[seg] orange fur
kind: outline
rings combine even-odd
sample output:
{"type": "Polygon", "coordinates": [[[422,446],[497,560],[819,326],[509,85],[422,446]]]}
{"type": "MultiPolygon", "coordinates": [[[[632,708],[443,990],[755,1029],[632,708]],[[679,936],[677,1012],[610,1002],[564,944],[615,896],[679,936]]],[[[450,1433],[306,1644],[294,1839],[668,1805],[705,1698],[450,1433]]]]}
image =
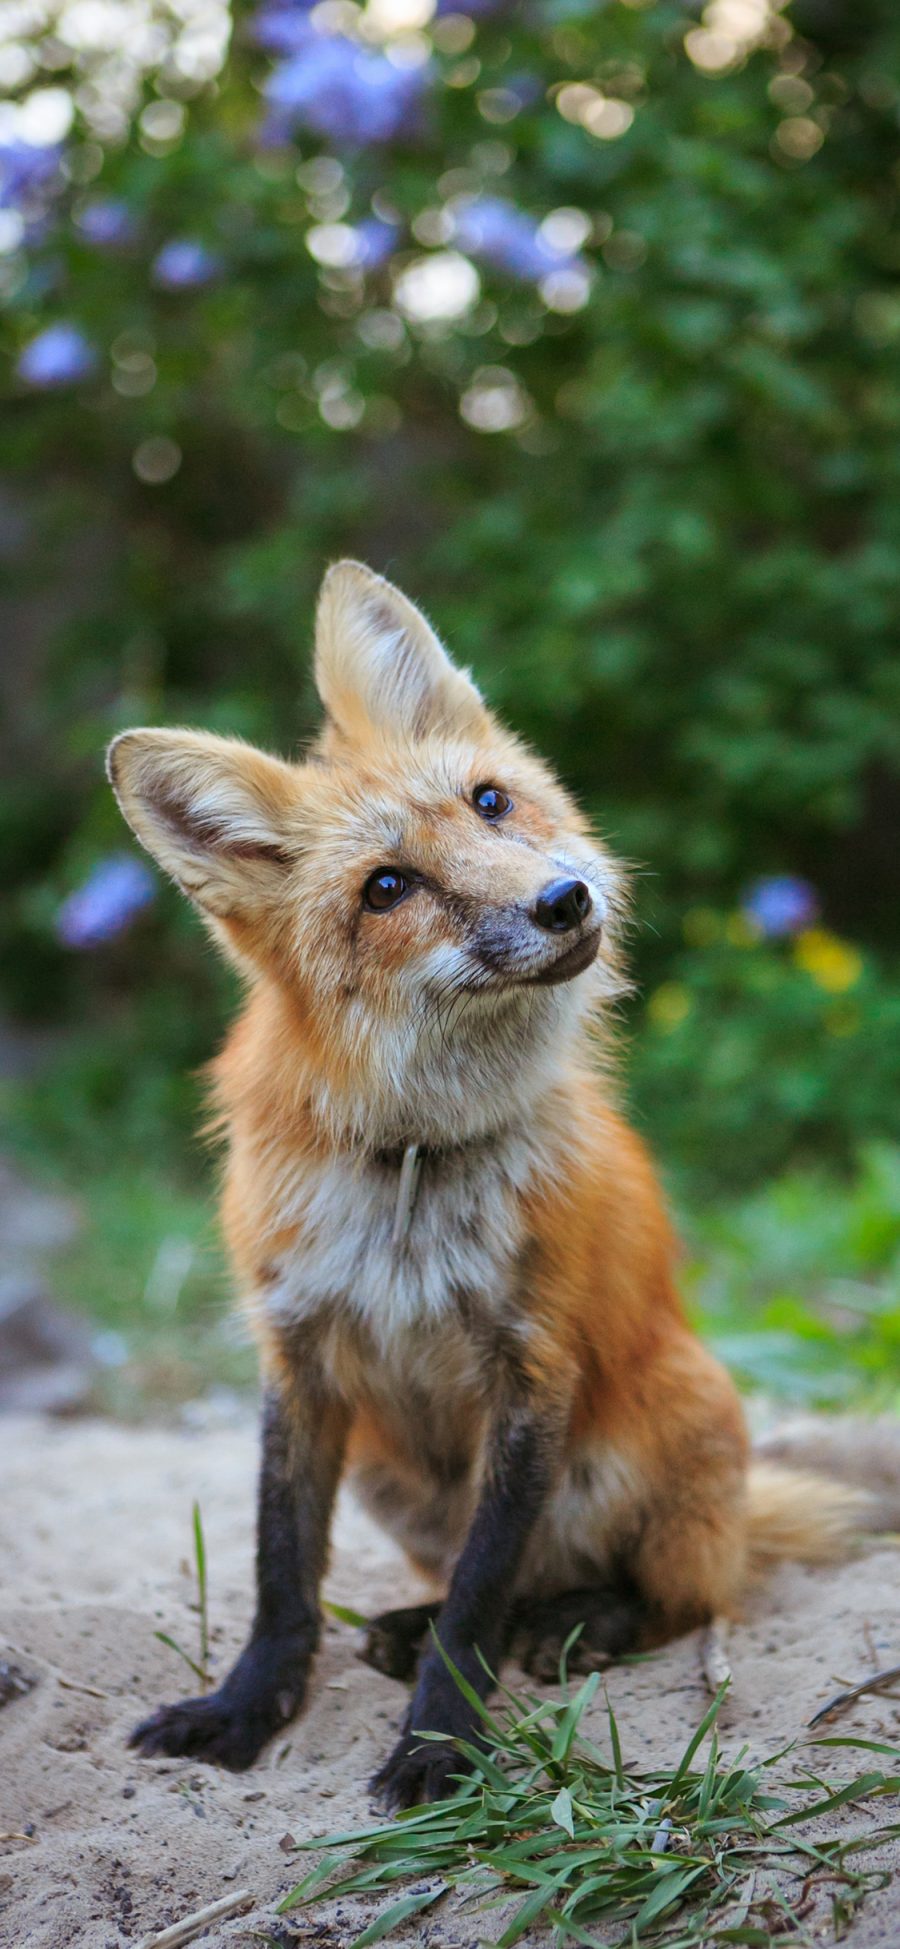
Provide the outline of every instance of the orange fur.
{"type": "Polygon", "coordinates": [[[345,1471],[422,1567],[447,1577],[472,1515],[499,1376],[513,1361],[562,1428],[553,1493],[525,1554],[528,1587],[552,1588],[625,1557],[662,1636],[737,1606],[753,1561],[788,1549],[814,1557],[847,1540],[848,1492],[748,1475],[748,1440],[732,1382],[688,1329],[676,1291],[671,1231],[646,1151],[610,1101],[603,1070],[592,1061],[590,1031],[621,987],[622,874],[546,767],[498,725],[414,608],[368,572],[347,564],[332,573],[322,602],[317,677],[331,717],[311,757],[294,766],[198,733],[129,732],[112,747],[111,775],[134,831],[185,889],[250,982],[246,1005],[211,1073],[216,1121],[228,1140],[222,1219],[237,1282],[267,1373],[284,1393],[299,1392],[311,1334],[327,1392],[349,1421],[345,1471]],[[583,873],[604,924],[596,960],[563,985],[540,985],[551,949],[528,920],[541,887],[559,871],[583,873]],[[395,1181],[383,1156],[413,1142],[436,1153],[396,1269],[386,1249],[395,1181]],[[385,865],[414,875],[411,894],[389,915],[368,911],[360,895],[369,875],[385,865]],[[487,780],[513,797],[509,824],[489,832],[473,811],[473,793],[487,780]],[[435,1244],[416,1261],[417,1235],[435,1244]]]}

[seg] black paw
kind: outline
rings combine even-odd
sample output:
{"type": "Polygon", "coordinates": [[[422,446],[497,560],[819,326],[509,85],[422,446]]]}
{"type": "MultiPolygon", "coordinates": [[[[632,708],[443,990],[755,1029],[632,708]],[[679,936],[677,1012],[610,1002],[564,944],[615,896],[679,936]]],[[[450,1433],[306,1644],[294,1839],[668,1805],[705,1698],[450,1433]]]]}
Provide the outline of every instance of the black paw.
{"type": "Polygon", "coordinates": [[[363,1661],[389,1677],[401,1680],[411,1677],[415,1670],[422,1643],[426,1639],[431,1621],[436,1618],[441,1607],[439,1602],[435,1602],[381,1613],[369,1622],[362,1645],[358,1654],[363,1661]]]}
{"type": "Polygon", "coordinates": [[[225,1690],[160,1708],[137,1726],[128,1743],[146,1757],[185,1756],[220,1765],[234,1771],[244,1770],[252,1765],[267,1740],[292,1715],[293,1705],[280,1714],[276,1707],[248,1709],[246,1703],[229,1697],[225,1690]]]}
{"type": "Polygon", "coordinates": [[[261,1638],[248,1644],[218,1691],[160,1708],[135,1728],[128,1743],[147,1757],[180,1756],[195,1758],[239,1771],[251,1766],[268,1740],[289,1722],[303,1702],[311,1651],[299,1638],[261,1638]]]}
{"type": "Polygon", "coordinates": [[[568,1673],[573,1675],[605,1670],[617,1658],[640,1647],[646,1620],[646,1605],[637,1593],[618,1587],[597,1587],[564,1592],[553,1598],[522,1603],[517,1608],[512,1634],[512,1654],[529,1674],[543,1683],[558,1683],[560,1675],[560,1663],[566,1642],[577,1628],[579,1634],[570,1645],[566,1661],[568,1673]]]}
{"type": "Polygon", "coordinates": [[[370,1781],[370,1789],[388,1812],[395,1812],[448,1797],[458,1790],[460,1783],[458,1776],[470,1773],[473,1765],[451,1743],[423,1738],[410,1732],[401,1738],[387,1761],[370,1781]]]}
{"type": "MultiPolygon", "coordinates": [[[[527,1674],[542,1684],[559,1684],[561,1663],[566,1638],[553,1632],[544,1636],[522,1641],[515,1646],[515,1655],[527,1674]]],[[[566,1661],[567,1674],[571,1676],[606,1670],[614,1661],[612,1655],[605,1649],[577,1640],[569,1649],[566,1661]]]]}

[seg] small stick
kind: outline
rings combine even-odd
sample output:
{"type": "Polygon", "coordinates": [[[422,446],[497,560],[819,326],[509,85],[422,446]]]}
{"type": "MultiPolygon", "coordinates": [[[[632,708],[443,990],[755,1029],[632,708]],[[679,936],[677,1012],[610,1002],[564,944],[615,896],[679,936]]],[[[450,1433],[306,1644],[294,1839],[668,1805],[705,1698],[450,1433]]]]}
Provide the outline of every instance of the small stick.
{"type": "Polygon", "coordinates": [[[701,1640],[701,1664],[704,1681],[709,1692],[715,1696],[722,1685],[731,1681],[732,1673],[726,1647],[728,1621],[722,1617],[715,1617],[703,1633],[701,1640]]]}
{"type": "Polygon", "coordinates": [[[145,1938],[137,1949],[181,1949],[181,1945],[188,1943],[210,1923],[231,1915],[249,1904],[253,1898],[249,1889],[243,1889],[222,1898],[165,1929],[145,1938]]]}
{"type": "Polygon", "coordinates": [[[89,1684],[73,1680],[57,1672],[56,1676],[58,1684],[65,1689],[85,1694],[100,1699],[109,1699],[109,1693],[89,1684]]]}
{"type": "MultiPolygon", "coordinates": [[[[47,1669],[50,1676],[56,1679],[57,1683],[66,1689],[83,1693],[102,1699],[109,1699],[111,1695],[107,1692],[84,1682],[78,1681],[65,1675],[55,1666],[48,1664],[47,1669]]],[[[16,1656],[27,1656],[16,1646],[10,1644],[10,1648],[16,1656]]]]}
{"type": "Polygon", "coordinates": [[[900,1664],[873,1674],[851,1687],[839,1693],[817,1711],[807,1723],[808,1727],[813,1728],[824,1719],[845,1709],[859,1698],[867,1694],[887,1690],[891,1685],[900,1681],[900,1664]]]}

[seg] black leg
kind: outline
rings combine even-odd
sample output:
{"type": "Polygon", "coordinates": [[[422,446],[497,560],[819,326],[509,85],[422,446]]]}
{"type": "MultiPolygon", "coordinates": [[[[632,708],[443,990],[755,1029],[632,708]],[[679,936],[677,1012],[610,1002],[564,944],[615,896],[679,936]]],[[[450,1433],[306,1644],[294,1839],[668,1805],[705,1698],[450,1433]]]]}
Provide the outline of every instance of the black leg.
{"type": "Polygon", "coordinates": [[[250,1766],[267,1740],[292,1718],[304,1700],[309,1669],[319,1638],[318,1588],[324,1566],[331,1510],[341,1464],[345,1432],[344,1412],[311,1391],[302,1401],[272,1392],[265,1400],[258,1514],[256,1614],[248,1643],[217,1691],[160,1708],[136,1728],[129,1743],[146,1755],[187,1755],[239,1770],[250,1766]]]}
{"type": "Polygon", "coordinates": [[[649,1617],[648,1607],[637,1592],[621,1584],[604,1587],[590,1587],[564,1592],[549,1599],[521,1602],[516,1606],[511,1636],[511,1652],[529,1674],[544,1682],[558,1682],[563,1647],[575,1626],[582,1625],[581,1633],[567,1655],[567,1671],[577,1674],[603,1669],[618,1657],[641,1648],[649,1617]]]}
{"type": "MultiPolygon", "coordinates": [[[[437,1624],[437,1635],[446,1653],[482,1698],[490,1691],[490,1680],[478,1655],[495,1672],[505,1643],[516,1575],[529,1533],[551,1483],[559,1433],[558,1417],[521,1406],[498,1416],[491,1438],[485,1485],[437,1624]]],[[[373,1789],[389,1807],[400,1808],[439,1798],[455,1789],[455,1775],[466,1770],[465,1761],[451,1742],[455,1737],[477,1742],[479,1723],[433,1643],[425,1648],[414,1693],[398,1745],[372,1782],[373,1789]],[[446,1742],[423,1741],[419,1736],[424,1730],[448,1735],[446,1742]]]]}
{"type": "Polygon", "coordinates": [[[370,1620],[359,1656],[366,1663],[389,1677],[402,1680],[412,1676],[423,1641],[427,1639],[431,1623],[436,1620],[441,1610],[442,1599],[420,1605],[387,1611],[370,1620]]]}

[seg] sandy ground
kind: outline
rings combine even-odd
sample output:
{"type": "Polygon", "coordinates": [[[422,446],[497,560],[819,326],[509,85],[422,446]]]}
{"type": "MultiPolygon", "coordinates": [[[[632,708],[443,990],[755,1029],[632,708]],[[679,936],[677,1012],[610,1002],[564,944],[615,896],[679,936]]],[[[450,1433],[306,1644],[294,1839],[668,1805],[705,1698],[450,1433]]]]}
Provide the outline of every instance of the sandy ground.
{"type": "MultiPolygon", "coordinates": [[[[254,1898],[244,1915],[212,1926],[206,1944],[304,1943],[347,1946],[365,1913],[349,1904],[276,1920],[276,1902],[299,1877],[290,1842],[369,1821],[371,1810],[364,1782],[389,1745],[403,1702],[402,1688],[358,1663],[352,1629],[329,1624],[308,1713],[250,1774],[230,1776],[186,1762],[142,1762],[126,1750],[127,1730],[149,1707],[184,1690],[181,1662],[153,1636],[162,1628],[194,1652],[197,1632],[189,1559],[191,1500],[202,1504],[210,1564],[210,1605],[218,1670],[238,1647],[248,1618],[255,1437],[242,1414],[233,1422],[172,1431],[124,1428],[105,1421],[58,1423],[11,1417],[0,1421],[0,1653],[37,1682],[0,1711],[0,1943],[3,1949],[135,1949],[148,1934],[243,1886],[254,1898]]],[[[841,1571],[781,1570],[730,1641],[735,1684],[725,1712],[726,1744],[768,1752],[800,1733],[811,1712],[845,1682],[900,1660],[900,1579],[897,1552],[881,1545],[841,1571]]],[[[628,1759],[653,1762],[679,1750],[706,1705],[696,1638],[689,1637],[647,1664],[612,1671],[608,1683],[628,1759]]],[[[416,1583],[386,1540],[349,1503],[340,1509],[329,1596],[362,1611],[416,1599],[416,1583]]],[[[444,1905],[428,1923],[412,1924],[402,1940],[465,1949],[499,1930],[496,1918],[444,1905]]],[[[851,1931],[852,1949],[900,1943],[900,1886],[873,1895],[851,1931]]],[[[876,1696],[858,1704],[837,1730],[900,1737],[900,1705],[876,1696]]]]}

